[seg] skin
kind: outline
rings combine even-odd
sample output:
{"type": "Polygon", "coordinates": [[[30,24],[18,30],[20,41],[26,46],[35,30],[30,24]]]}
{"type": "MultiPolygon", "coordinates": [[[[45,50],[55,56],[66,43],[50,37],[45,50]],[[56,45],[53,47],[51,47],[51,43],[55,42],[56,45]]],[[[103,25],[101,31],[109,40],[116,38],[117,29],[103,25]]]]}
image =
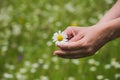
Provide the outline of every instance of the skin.
{"type": "Polygon", "coordinates": [[[59,47],[59,50],[54,51],[54,53],[53,54],[58,56],[62,58],[74,59],[81,58],[93,55],[103,46],[110,41],[115,39],[119,37],[120,37],[120,7],[119,9],[120,5],[120,0],[118,0],[114,6],[108,11],[98,23],[92,26],[86,27],[71,27],[71,26],[64,30],[66,31],[64,31],[68,36],[69,41],[63,44],[60,44],[56,46],[59,47]]]}

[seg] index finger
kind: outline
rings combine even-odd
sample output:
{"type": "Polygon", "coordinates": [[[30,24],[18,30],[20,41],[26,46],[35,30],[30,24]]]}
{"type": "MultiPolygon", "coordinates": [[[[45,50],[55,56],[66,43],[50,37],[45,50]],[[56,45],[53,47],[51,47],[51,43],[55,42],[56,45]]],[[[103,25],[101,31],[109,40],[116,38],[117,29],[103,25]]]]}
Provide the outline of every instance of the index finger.
{"type": "Polygon", "coordinates": [[[66,35],[67,33],[68,38],[70,39],[77,34],[77,31],[75,31],[79,28],[75,27],[69,27],[67,28],[63,31],[66,35]]]}

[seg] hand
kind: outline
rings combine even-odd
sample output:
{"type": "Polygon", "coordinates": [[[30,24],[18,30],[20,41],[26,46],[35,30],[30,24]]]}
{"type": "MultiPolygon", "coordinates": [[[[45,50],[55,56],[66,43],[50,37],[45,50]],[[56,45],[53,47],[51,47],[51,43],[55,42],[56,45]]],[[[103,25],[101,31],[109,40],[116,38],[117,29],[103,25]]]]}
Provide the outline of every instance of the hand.
{"type": "Polygon", "coordinates": [[[72,59],[76,58],[80,58],[93,55],[98,50],[107,42],[109,41],[109,37],[110,31],[108,30],[106,30],[106,28],[99,26],[99,27],[95,25],[96,26],[86,27],[69,27],[64,31],[68,36],[69,41],[63,44],[56,45],[61,49],[55,51],[54,54],[55,55],[56,55],[63,58],[68,58],[72,59]]]}

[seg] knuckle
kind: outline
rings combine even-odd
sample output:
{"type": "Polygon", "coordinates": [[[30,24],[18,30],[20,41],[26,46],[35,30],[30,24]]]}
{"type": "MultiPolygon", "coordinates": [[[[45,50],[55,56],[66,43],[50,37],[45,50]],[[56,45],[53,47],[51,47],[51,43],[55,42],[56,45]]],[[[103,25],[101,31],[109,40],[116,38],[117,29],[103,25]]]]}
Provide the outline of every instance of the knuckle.
{"type": "Polygon", "coordinates": [[[67,45],[63,48],[67,49],[71,49],[71,45],[67,45]]]}
{"type": "Polygon", "coordinates": [[[86,41],[87,42],[83,42],[81,45],[85,48],[88,55],[93,55],[95,53],[95,49],[93,45],[90,43],[86,41]]]}
{"type": "Polygon", "coordinates": [[[70,46],[69,44],[68,49],[73,49],[75,47],[71,45],[70,46]]]}
{"type": "Polygon", "coordinates": [[[68,30],[72,30],[74,28],[72,26],[68,26],[67,29],[68,30]]]}
{"type": "Polygon", "coordinates": [[[84,41],[80,41],[79,46],[79,47],[83,47],[86,48],[88,44],[84,41]]]}
{"type": "Polygon", "coordinates": [[[95,54],[95,49],[91,46],[87,48],[88,55],[91,56],[95,54]]]}
{"type": "Polygon", "coordinates": [[[89,47],[91,48],[88,48],[88,52],[91,53],[93,53],[93,48],[89,47]]]}

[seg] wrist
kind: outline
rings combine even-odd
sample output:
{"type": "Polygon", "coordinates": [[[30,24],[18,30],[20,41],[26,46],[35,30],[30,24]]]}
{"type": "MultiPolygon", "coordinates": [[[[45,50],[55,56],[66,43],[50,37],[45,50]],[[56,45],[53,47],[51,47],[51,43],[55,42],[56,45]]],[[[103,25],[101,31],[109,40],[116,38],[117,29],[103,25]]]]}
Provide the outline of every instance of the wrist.
{"type": "Polygon", "coordinates": [[[106,38],[109,40],[112,40],[116,38],[120,37],[120,18],[116,19],[115,19],[111,21],[110,22],[97,24],[93,26],[95,29],[104,33],[105,36],[106,34],[106,38]]]}
{"type": "Polygon", "coordinates": [[[92,28],[92,29],[94,32],[94,33],[98,35],[98,39],[102,40],[104,44],[105,43],[108,42],[114,39],[113,36],[114,38],[114,31],[109,25],[105,24],[96,24],[98,25],[94,25],[92,28]]]}

